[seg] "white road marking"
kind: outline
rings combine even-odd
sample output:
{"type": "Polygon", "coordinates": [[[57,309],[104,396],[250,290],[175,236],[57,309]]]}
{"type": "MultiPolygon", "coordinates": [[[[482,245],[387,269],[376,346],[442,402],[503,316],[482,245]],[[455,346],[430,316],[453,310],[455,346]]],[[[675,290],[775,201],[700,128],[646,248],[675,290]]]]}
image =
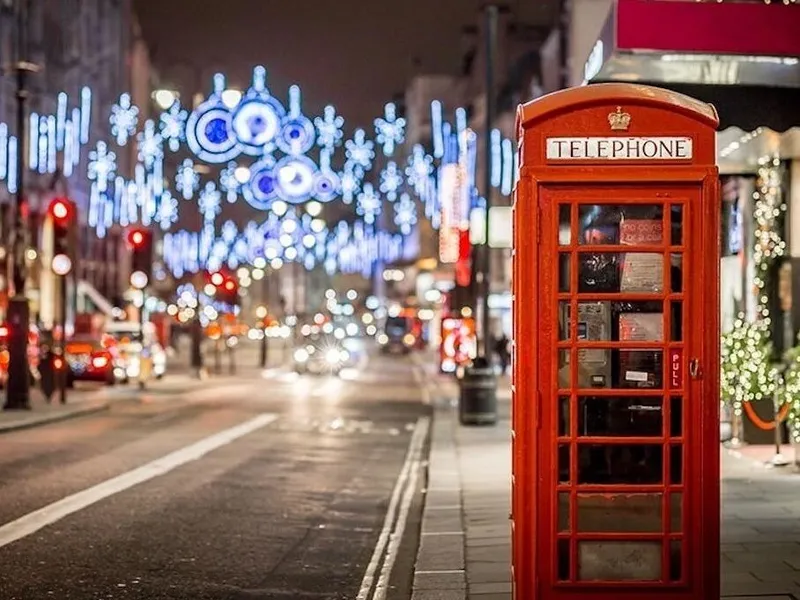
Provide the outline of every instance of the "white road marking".
{"type": "Polygon", "coordinates": [[[275,421],[279,415],[265,413],[233,427],[217,433],[137,468],[57,501],[6,524],[0,527],[0,547],[10,544],[89,506],[101,500],[171,471],[182,465],[200,458],[212,451],[226,445],[275,421]]]}
{"type": "Polygon", "coordinates": [[[356,600],[367,600],[375,580],[375,574],[383,558],[394,525],[396,520],[396,516],[403,492],[412,474],[412,468],[419,465],[419,458],[429,429],[430,421],[428,417],[420,417],[417,422],[409,444],[404,463],[391,495],[389,504],[382,528],[370,561],[366,569],[356,600]]]}

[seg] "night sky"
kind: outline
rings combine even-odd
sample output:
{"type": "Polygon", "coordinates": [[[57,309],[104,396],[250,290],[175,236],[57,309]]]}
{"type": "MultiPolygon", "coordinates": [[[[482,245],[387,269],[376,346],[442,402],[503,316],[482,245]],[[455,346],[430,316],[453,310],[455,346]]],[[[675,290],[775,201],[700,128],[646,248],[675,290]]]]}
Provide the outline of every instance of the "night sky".
{"type": "MultiPolygon", "coordinates": [[[[227,75],[230,86],[244,89],[249,85],[252,67],[259,63],[266,66],[270,90],[285,102],[287,86],[297,82],[303,90],[304,113],[314,116],[326,103],[333,103],[350,124],[367,125],[382,112],[383,104],[404,90],[408,80],[417,73],[458,73],[463,49],[461,38],[462,25],[476,25],[482,0],[273,0],[136,0],[135,5],[154,65],[160,74],[161,84],[174,86],[185,91],[188,85],[209,92],[212,73],[220,71],[227,75]]],[[[544,0],[513,0],[507,4],[516,17],[528,24],[540,24],[551,19],[552,11],[544,0]]]]}

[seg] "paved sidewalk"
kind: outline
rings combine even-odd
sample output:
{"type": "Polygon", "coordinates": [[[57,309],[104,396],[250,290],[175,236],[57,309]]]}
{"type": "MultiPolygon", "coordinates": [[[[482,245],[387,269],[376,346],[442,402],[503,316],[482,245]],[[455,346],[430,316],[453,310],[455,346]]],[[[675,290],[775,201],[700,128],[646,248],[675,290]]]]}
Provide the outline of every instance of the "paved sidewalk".
{"type": "MultiPolygon", "coordinates": [[[[510,437],[509,404],[506,393],[499,394],[500,420],[495,427],[461,427],[453,403],[457,393],[454,383],[429,375],[435,412],[432,434],[428,486],[423,517],[421,542],[416,561],[413,600],[507,600],[511,599],[510,568],[510,437]]],[[[722,516],[721,563],[722,597],[739,600],[800,600],[800,473],[795,466],[773,469],[767,468],[743,454],[722,450],[722,516]]],[[[787,447],[784,454],[792,461],[795,453],[787,447]]]]}
{"type": "MultiPolygon", "coordinates": [[[[67,404],[61,404],[55,396],[48,404],[38,390],[31,390],[31,410],[0,411],[0,434],[12,431],[29,428],[103,411],[109,408],[111,398],[106,390],[90,391],[69,391],[67,404]]],[[[3,403],[6,398],[2,398],[3,403]]]]}

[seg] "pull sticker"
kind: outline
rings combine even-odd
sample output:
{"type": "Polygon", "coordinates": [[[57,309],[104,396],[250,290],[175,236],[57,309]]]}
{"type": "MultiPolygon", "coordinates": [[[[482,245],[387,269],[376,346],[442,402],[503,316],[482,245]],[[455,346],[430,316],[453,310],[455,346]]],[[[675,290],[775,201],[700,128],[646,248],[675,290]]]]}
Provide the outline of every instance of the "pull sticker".
{"type": "Polygon", "coordinates": [[[670,389],[679,389],[683,387],[683,372],[682,349],[672,349],[670,352],[670,389]]]}

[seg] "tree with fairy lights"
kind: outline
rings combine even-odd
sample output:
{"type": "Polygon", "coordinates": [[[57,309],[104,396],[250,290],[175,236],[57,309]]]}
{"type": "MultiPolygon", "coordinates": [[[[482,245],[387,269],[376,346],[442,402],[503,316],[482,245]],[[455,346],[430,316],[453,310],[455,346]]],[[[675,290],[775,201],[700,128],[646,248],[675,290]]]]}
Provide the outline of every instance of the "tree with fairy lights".
{"type": "Polygon", "coordinates": [[[798,344],[788,350],[784,355],[784,359],[785,369],[783,375],[783,383],[780,392],[782,402],[788,405],[788,421],[790,425],[790,432],[792,439],[795,443],[800,443],[800,410],[800,344],[798,344]]]}

